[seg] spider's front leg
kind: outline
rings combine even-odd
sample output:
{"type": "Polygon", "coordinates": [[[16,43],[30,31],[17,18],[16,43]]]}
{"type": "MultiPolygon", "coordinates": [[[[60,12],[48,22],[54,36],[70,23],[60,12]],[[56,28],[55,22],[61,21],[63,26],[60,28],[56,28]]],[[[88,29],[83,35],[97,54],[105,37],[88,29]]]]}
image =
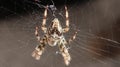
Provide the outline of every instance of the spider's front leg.
{"type": "Polygon", "coordinates": [[[70,53],[69,55],[68,49],[65,45],[67,42],[65,40],[63,41],[59,44],[59,48],[62,56],[63,56],[65,64],[68,66],[70,64],[71,58],[70,53]]]}
{"type": "Polygon", "coordinates": [[[69,17],[68,19],[69,16],[68,11],[66,6],[65,5],[66,16],[65,14],[66,20],[66,28],[63,29],[63,32],[68,32],[69,30],[69,17]]]}
{"type": "Polygon", "coordinates": [[[46,8],[44,12],[44,18],[43,19],[41,28],[44,32],[45,34],[47,30],[46,24],[47,14],[48,5],[47,7],[46,5],[46,8]]]}
{"type": "Polygon", "coordinates": [[[33,57],[37,60],[39,60],[43,52],[44,52],[46,41],[47,40],[43,39],[39,41],[40,44],[36,47],[32,54],[32,58],[33,57]]]}

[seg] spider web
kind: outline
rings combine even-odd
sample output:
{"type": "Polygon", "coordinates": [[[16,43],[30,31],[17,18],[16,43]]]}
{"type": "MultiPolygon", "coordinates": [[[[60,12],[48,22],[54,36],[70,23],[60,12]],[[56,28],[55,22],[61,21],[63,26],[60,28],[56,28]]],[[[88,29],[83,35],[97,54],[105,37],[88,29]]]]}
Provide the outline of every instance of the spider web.
{"type": "MultiPolygon", "coordinates": [[[[66,67],[63,60],[62,56],[60,54],[56,54],[56,51],[59,51],[57,47],[57,46],[52,48],[52,47],[47,46],[45,51],[41,57],[41,60],[38,61],[31,57],[32,52],[35,48],[38,43],[36,40],[34,33],[35,29],[36,26],[40,26],[42,21],[43,17],[44,10],[47,4],[49,6],[48,13],[47,22],[47,26],[49,26],[51,21],[55,17],[59,18],[63,27],[65,27],[65,12],[64,5],[67,5],[69,13],[70,23],[70,30],[69,32],[64,34],[67,40],[73,35],[75,31],[78,31],[77,37],[74,41],[70,43],[69,48],[70,46],[69,52],[72,56],[72,60],[69,66],[67,67],[80,67],[78,66],[85,67],[119,67],[120,65],[119,51],[120,49],[120,30],[119,25],[120,27],[119,20],[120,10],[115,8],[120,5],[119,4],[120,2],[119,1],[109,0],[104,0],[100,1],[96,0],[91,0],[84,3],[75,2],[73,5],[69,4],[70,0],[65,0],[63,5],[58,6],[53,0],[46,1],[38,0],[33,1],[25,0],[21,3],[28,3],[25,5],[18,4],[15,0],[10,2],[14,2],[14,6],[15,10],[11,10],[2,5],[0,5],[0,11],[2,11],[1,14],[6,14],[4,18],[0,20],[0,49],[1,47],[0,56],[0,66],[3,67],[34,67],[32,66],[41,67],[66,67]],[[17,10],[19,6],[24,6],[21,8],[24,12],[19,14],[17,10]]],[[[40,29],[40,36],[44,35],[40,29]]]]}

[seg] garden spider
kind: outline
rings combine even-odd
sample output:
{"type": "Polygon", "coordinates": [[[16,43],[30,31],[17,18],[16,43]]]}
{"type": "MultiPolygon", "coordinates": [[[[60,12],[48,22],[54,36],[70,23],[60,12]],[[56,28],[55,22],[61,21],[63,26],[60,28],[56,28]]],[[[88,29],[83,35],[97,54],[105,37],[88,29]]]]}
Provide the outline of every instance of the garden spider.
{"type": "Polygon", "coordinates": [[[44,16],[41,28],[42,29],[44,33],[44,37],[42,38],[40,37],[38,31],[38,27],[36,27],[35,34],[37,39],[39,43],[39,45],[37,45],[37,46],[34,51],[33,50],[32,57],[33,57],[37,60],[39,60],[41,56],[45,49],[45,45],[48,44],[49,46],[53,46],[52,47],[57,45],[59,47],[60,53],[63,57],[64,59],[65,64],[68,65],[70,64],[71,58],[70,53],[69,55],[68,48],[65,46],[68,44],[73,40],[77,37],[76,36],[77,32],[76,31],[73,37],[71,37],[67,42],[63,34],[64,33],[68,32],[69,30],[69,25],[68,12],[67,8],[65,5],[66,16],[65,14],[66,20],[66,28],[62,28],[60,23],[58,19],[59,18],[54,18],[54,19],[51,24],[49,28],[46,27],[46,22],[47,12],[48,6],[46,6],[46,8],[44,12],[44,16]]]}

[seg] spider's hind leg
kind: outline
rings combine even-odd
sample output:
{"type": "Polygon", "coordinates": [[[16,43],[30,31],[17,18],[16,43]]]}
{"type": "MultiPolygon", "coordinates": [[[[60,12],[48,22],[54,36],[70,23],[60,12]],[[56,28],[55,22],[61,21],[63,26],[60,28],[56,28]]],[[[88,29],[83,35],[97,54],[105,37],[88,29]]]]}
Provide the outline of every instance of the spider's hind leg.
{"type": "Polygon", "coordinates": [[[37,60],[39,60],[41,56],[44,51],[45,47],[45,43],[41,41],[40,44],[41,45],[38,45],[35,49],[32,54],[32,58],[33,57],[37,60]]]}
{"type": "Polygon", "coordinates": [[[64,43],[60,43],[62,44],[59,44],[59,48],[60,52],[64,59],[65,64],[68,66],[70,64],[71,58],[70,54],[69,53],[67,48],[64,43]]]}

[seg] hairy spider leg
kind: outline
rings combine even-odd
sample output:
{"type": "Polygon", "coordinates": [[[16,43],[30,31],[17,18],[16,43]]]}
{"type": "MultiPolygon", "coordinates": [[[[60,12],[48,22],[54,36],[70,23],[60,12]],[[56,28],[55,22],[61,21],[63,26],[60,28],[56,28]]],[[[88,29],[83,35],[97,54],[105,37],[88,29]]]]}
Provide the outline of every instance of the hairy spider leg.
{"type": "Polygon", "coordinates": [[[38,41],[40,41],[40,37],[38,33],[38,27],[36,27],[35,30],[35,35],[38,41]]]}
{"type": "Polygon", "coordinates": [[[46,24],[47,14],[48,5],[47,5],[44,12],[44,18],[43,19],[41,28],[44,32],[45,34],[47,30],[46,24]]]}
{"type": "Polygon", "coordinates": [[[33,52],[32,53],[32,57],[33,57],[37,60],[39,60],[41,56],[44,51],[45,45],[45,41],[44,40],[46,39],[42,39],[41,41],[38,31],[38,27],[36,27],[35,34],[36,37],[39,43],[39,45],[37,45],[37,46],[33,52]]]}
{"type": "Polygon", "coordinates": [[[69,30],[69,17],[68,19],[69,16],[67,6],[65,6],[65,11],[66,23],[66,28],[63,29],[63,32],[68,32],[69,30]]]}
{"type": "Polygon", "coordinates": [[[70,53],[69,55],[68,48],[64,45],[69,44],[71,43],[69,42],[71,42],[75,39],[78,32],[76,31],[72,37],[67,41],[64,39],[62,39],[62,41],[60,45],[59,46],[60,51],[64,59],[65,64],[68,66],[70,64],[71,58],[70,53]]]}
{"type": "Polygon", "coordinates": [[[59,47],[60,52],[64,59],[64,63],[68,66],[70,64],[71,58],[71,57],[66,46],[65,47],[66,41],[65,40],[61,40],[60,44],[58,45],[59,47]]]}
{"type": "Polygon", "coordinates": [[[74,40],[75,40],[76,36],[78,32],[76,31],[72,37],[68,40],[68,44],[74,40]]]}
{"type": "Polygon", "coordinates": [[[39,41],[39,45],[37,45],[37,46],[33,52],[32,53],[32,58],[33,56],[36,60],[40,60],[40,58],[43,53],[45,49],[45,43],[46,45],[45,40],[46,39],[43,39],[39,41]]]}

